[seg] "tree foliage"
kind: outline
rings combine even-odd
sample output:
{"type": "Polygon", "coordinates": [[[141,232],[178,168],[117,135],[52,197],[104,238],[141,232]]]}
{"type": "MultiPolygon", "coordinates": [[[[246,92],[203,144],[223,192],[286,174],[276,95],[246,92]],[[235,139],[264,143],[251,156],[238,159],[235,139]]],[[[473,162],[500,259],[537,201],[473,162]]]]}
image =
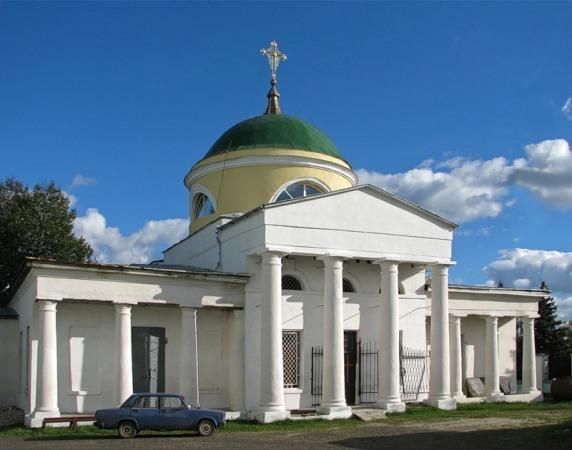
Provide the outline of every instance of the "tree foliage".
{"type": "MultiPolygon", "coordinates": [[[[539,317],[535,322],[535,341],[537,353],[544,353],[550,355],[557,355],[567,350],[566,330],[563,326],[563,322],[558,320],[557,309],[557,305],[553,297],[547,296],[539,302],[539,317]]],[[[543,281],[540,286],[541,290],[549,290],[547,283],[543,281]]]]}
{"type": "Polygon", "coordinates": [[[27,187],[16,179],[8,179],[0,182],[0,297],[7,292],[18,273],[26,256],[45,257],[69,261],[89,261],[92,255],[92,249],[84,238],[76,238],[73,233],[73,222],[76,217],[75,209],[70,209],[69,199],[53,182],[46,185],[37,185],[32,188],[27,187]]]}

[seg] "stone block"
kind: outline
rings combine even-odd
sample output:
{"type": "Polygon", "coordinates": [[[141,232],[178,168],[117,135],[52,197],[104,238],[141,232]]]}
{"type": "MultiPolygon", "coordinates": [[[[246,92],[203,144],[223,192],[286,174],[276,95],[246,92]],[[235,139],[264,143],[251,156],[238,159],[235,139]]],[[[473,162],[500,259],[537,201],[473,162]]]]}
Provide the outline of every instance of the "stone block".
{"type": "Polygon", "coordinates": [[[483,397],[485,392],[485,388],[483,382],[480,378],[467,378],[466,381],[467,389],[470,397],[483,397]]]}

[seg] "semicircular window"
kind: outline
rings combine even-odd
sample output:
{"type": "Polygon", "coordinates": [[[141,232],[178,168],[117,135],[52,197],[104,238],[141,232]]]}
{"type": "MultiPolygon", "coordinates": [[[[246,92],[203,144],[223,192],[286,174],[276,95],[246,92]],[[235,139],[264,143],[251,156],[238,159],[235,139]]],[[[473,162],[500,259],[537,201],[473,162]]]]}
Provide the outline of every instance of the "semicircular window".
{"type": "Polygon", "coordinates": [[[302,284],[298,278],[294,276],[290,275],[283,275],[282,278],[282,290],[292,290],[301,291],[302,289],[302,284]]]}
{"type": "Polygon", "coordinates": [[[208,196],[202,193],[198,193],[193,197],[192,206],[192,218],[194,219],[210,215],[214,213],[215,211],[214,205],[208,196]]]}
{"type": "Polygon", "coordinates": [[[315,195],[325,192],[322,188],[316,185],[309,182],[299,182],[290,185],[283,189],[277,196],[275,201],[278,202],[315,195]]]}
{"type": "Polygon", "coordinates": [[[353,293],[356,292],[353,284],[349,279],[345,278],[343,278],[343,292],[353,293]]]}

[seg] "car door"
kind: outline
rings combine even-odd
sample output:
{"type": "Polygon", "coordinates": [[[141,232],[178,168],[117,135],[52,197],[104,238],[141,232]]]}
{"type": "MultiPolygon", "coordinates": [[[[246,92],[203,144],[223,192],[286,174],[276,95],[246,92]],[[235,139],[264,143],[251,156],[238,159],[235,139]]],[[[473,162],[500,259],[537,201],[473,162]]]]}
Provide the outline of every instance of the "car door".
{"type": "Polygon", "coordinates": [[[191,427],[189,416],[189,409],[179,396],[160,396],[160,408],[159,412],[161,425],[161,429],[190,429],[191,427]]]}
{"type": "Polygon", "coordinates": [[[161,425],[159,405],[160,405],[159,396],[147,395],[145,396],[140,396],[131,409],[132,417],[136,419],[140,429],[160,429],[161,425]]]}

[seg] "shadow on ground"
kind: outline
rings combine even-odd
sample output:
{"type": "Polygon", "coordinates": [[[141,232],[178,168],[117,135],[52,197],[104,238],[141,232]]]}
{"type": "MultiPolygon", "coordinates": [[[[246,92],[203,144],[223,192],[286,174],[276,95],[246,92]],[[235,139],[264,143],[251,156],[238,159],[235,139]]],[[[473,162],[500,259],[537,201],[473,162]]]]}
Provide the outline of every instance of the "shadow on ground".
{"type": "Polygon", "coordinates": [[[372,436],[351,438],[329,442],[328,444],[343,448],[368,450],[372,449],[410,450],[438,448],[440,450],[495,450],[499,449],[537,450],[544,447],[553,450],[572,450],[572,420],[557,425],[491,430],[459,431],[437,431],[419,432],[415,430],[409,431],[399,429],[405,433],[397,434],[372,436]]]}

